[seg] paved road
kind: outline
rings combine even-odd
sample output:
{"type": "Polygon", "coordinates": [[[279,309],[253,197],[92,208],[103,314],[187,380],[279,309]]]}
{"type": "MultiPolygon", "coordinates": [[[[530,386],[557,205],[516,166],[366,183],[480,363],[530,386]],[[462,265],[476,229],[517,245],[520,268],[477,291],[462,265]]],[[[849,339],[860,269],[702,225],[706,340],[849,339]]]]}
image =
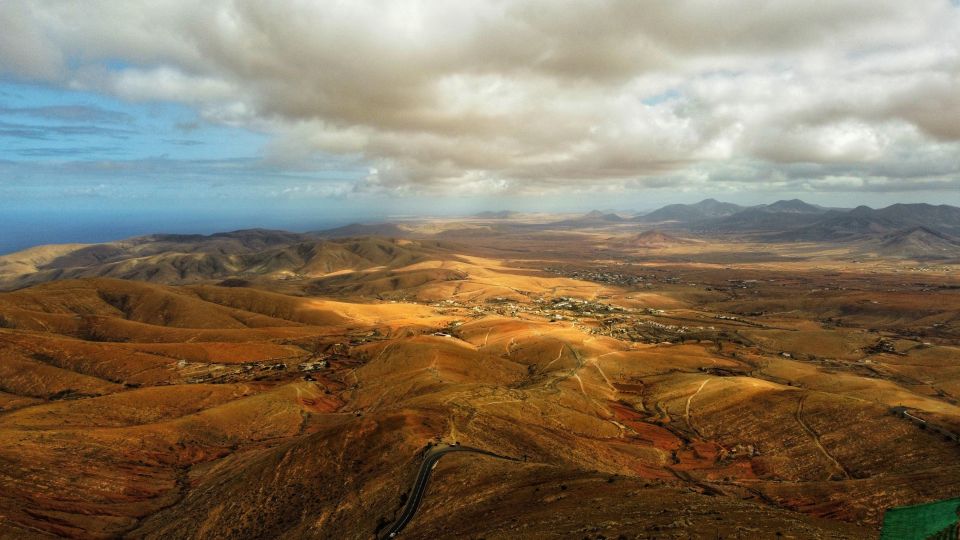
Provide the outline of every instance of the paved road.
{"type": "Polygon", "coordinates": [[[503,456],[476,448],[454,445],[441,444],[432,447],[428,450],[420,467],[405,506],[397,520],[377,535],[379,539],[395,538],[399,533],[409,522],[413,517],[421,504],[429,479],[436,464],[444,455],[455,452],[469,452],[512,461],[520,461],[515,458],[503,456]]]}

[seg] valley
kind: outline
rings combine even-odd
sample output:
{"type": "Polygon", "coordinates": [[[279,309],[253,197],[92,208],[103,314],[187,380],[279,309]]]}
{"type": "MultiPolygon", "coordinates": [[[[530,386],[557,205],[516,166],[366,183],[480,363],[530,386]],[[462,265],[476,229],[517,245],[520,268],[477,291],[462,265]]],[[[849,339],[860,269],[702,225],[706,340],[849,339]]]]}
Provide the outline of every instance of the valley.
{"type": "Polygon", "coordinates": [[[886,508],[950,497],[960,485],[960,375],[960,259],[889,253],[874,237],[856,240],[770,240],[753,232],[704,234],[689,226],[611,220],[597,215],[547,220],[496,214],[458,221],[426,220],[394,225],[387,237],[365,229],[301,234],[254,230],[207,236],[156,236],[98,245],[48,246],[0,258],[0,399],[0,538],[150,538],[378,538],[399,530],[403,538],[874,538],[886,508]],[[425,462],[434,468],[421,493],[415,491],[425,462]],[[458,447],[490,453],[452,452],[439,461],[438,449],[458,447]],[[410,496],[423,496],[414,512],[407,509],[410,496]]]}

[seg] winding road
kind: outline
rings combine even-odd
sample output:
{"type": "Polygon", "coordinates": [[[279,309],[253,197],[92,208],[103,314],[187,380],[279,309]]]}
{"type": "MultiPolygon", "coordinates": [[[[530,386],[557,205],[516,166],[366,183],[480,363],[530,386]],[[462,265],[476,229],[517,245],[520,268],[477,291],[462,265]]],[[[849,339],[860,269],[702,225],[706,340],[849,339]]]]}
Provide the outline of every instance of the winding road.
{"type": "Polygon", "coordinates": [[[504,456],[480,449],[456,445],[440,444],[430,448],[426,453],[420,467],[406,503],[399,517],[382,531],[378,533],[377,538],[382,539],[394,538],[409,522],[413,518],[421,503],[427,487],[429,479],[436,464],[444,455],[455,452],[464,452],[475,453],[511,461],[521,461],[515,458],[504,456]]]}

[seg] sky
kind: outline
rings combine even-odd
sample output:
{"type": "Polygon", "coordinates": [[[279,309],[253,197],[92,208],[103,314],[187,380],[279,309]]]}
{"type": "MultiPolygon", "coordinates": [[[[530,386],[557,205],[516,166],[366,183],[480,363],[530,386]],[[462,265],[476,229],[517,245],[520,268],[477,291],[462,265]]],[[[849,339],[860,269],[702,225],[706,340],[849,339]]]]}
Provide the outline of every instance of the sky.
{"type": "Polygon", "coordinates": [[[898,202],[960,203],[960,4],[955,0],[718,0],[639,2],[632,0],[337,1],[179,0],[2,0],[0,12],[0,253],[38,243],[99,241],[152,232],[203,232],[252,227],[309,230],[342,223],[415,215],[454,215],[485,210],[585,211],[596,208],[632,211],[711,197],[749,205],[796,197],[828,206],[885,205],[898,202]]]}

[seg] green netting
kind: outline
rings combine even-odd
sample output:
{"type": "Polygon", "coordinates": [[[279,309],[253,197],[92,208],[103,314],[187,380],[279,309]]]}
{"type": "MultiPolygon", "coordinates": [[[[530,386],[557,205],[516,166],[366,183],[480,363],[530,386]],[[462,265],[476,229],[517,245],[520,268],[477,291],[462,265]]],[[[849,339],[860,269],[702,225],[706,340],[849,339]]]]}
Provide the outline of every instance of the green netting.
{"type": "Polygon", "coordinates": [[[945,529],[927,538],[927,540],[956,540],[960,539],[960,524],[953,524],[945,529]]]}
{"type": "Polygon", "coordinates": [[[955,539],[958,525],[958,512],[960,512],[960,498],[931,503],[890,509],[885,513],[881,536],[881,540],[928,540],[955,539]]]}

